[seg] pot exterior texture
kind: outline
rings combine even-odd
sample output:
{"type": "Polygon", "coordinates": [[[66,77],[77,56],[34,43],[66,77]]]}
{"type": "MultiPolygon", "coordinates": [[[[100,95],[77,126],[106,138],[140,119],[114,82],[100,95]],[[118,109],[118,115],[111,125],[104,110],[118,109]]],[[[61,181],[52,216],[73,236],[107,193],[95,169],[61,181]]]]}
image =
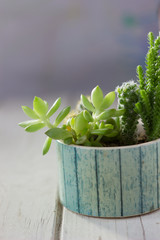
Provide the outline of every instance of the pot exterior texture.
{"type": "Polygon", "coordinates": [[[57,148],[59,171],[59,191],[61,203],[68,209],[74,212],[86,215],[98,217],[125,217],[139,215],[156,210],[160,205],[160,141],[157,141],[130,147],[101,148],[81,147],[70,145],[66,145],[56,141],[57,148]]]}

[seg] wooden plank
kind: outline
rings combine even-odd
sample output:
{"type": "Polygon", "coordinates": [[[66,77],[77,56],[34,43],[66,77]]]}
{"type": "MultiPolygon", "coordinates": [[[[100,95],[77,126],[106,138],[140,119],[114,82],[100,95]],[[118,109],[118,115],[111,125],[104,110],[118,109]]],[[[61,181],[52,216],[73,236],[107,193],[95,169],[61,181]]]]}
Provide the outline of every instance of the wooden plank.
{"type": "Polygon", "coordinates": [[[59,191],[57,189],[57,196],[55,206],[55,212],[54,216],[53,229],[52,236],[51,240],[60,240],[61,228],[63,213],[63,207],[60,201],[59,195],[59,191]]]}
{"type": "Polygon", "coordinates": [[[96,150],[97,160],[97,169],[98,183],[99,203],[99,208],[100,216],[110,216],[121,215],[121,200],[120,183],[119,179],[120,179],[119,155],[119,150],[112,150],[105,152],[100,150],[96,150]]]}
{"type": "Polygon", "coordinates": [[[55,203],[57,183],[57,166],[54,147],[50,151],[47,156],[43,157],[41,151],[41,150],[45,137],[42,132],[34,134],[28,134],[16,124],[25,119],[25,117],[17,101],[10,102],[5,102],[0,107],[1,117],[0,136],[0,240],[49,240],[52,236],[53,223],[55,210],[55,203]]]}
{"type": "Polygon", "coordinates": [[[98,207],[97,190],[97,186],[96,167],[95,156],[95,152],[82,149],[80,149],[80,148],[76,150],[77,170],[78,181],[79,185],[78,184],[79,196],[79,212],[82,213],[86,213],[86,211],[88,215],[98,215],[98,207]],[[83,151],[83,156],[81,152],[81,151],[83,151]],[[93,174],[88,174],[90,172],[93,174]],[[94,210],[94,211],[91,210],[95,209],[94,210]],[[86,177],[89,176],[88,178],[86,177]]]}
{"type": "Polygon", "coordinates": [[[141,186],[140,182],[141,182],[140,162],[139,158],[140,154],[139,148],[135,148],[133,149],[127,148],[129,149],[123,149],[123,151],[121,151],[121,165],[122,173],[121,171],[122,179],[122,216],[125,215],[132,216],[130,215],[135,215],[140,212],[141,212],[141,186]],[[129,165],[128,163],[129,160],[129,165]]]}
{"type": "MultiPolygon", "coordinates": [[[[78,181],[77,176],[77,172],[76,155],[75,148],[73,147],[68,148],[68,146],[66,145],[62,145],[58,143],[58,147],[62,147],[63,148],[63,152],[61,158],[61,164],[60,162],[61,168],[62,173],[63,171],[63,176],[60,176],[63,178],[62,181],[62,183],[64,182],[65,199],[65,204],[69,209],[73,209],[74,211],[79,212],[79,204],[78,185],[77,187],[78,181]],[[65,179],[65,181],[63,181],[63,179],[65,179]]],[[[63,185],[62,186],[63,188],[63,185]]]]}
{"type": "MultiPolygon", "coordinates": [[[[64,208],[63,214],[63,218],[61,232],[61,240],[98,240],[154,240],[158,240],[160,233],[160,229],[156,228],[156,233],[158,237],[154,239],[155,238],[149,237],[151,238],[145,238],[145,231],[149,231],[148,235],[152,236],[152,230],[149,226],[150,223],[154,225],[158,219],[154,221],[154,216],[151,220],[149,216],[147,216],[148,222],[145,226],[141,224],[141,217],[137,217],[120,219],[114,219],[96,218],[84,216],[70,212],[70,211],[64,208]]],[[[160,215],[160,210],[159,213],[160,215]]]]}
{"type": "Polygon", "coordinates": [[[157,181],[157,151],[156,144],[153,144],[149,145],[141,147],[141,152],[142,172],[142,205],[143,211],[148,212],[154,209],[158,208],[157,195],[157,186],[158,188],[157,181]]]}
{"type": "Polygon", "coordinates": [[[159,240],[160,238],[160,210],[159,210],[157,211],[156,211],[150,214],[145,215],[142,217],[141,218],[141,223],[143,230],[144,239],[147,240],[159,240]]]}
{"type": "Polygon", "coordinates": [[[160,146],[160,142],[158,142],[156,148],[157,162],[157,199],[158,209],[160,206],[160,157],[158,159],[158,156],[160,156],[160,146]]]}

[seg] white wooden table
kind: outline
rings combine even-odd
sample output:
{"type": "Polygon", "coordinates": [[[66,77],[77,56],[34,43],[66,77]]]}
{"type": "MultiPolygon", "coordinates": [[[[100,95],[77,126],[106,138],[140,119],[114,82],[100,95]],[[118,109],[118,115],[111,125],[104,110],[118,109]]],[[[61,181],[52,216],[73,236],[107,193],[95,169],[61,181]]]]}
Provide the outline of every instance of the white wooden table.
{"type": "Polygon", "coordinates": [[[73,213],[62,207],[58,200],[57,191],[57,165],[54,146],[46,156],[42,156],[41,151],[45,137],[41,132],[34,134],[24,133],[23,129],[17,126],[17,123],[26,119],[20,108],[20,104],[30,105],[30,99],[28,102],[21,100],[17,101],[0,102],[0,240],[82,240],[160,240],[160,210],[150,214],[139,217],[120,219],[101,219],[81,216],[73,213]]]}

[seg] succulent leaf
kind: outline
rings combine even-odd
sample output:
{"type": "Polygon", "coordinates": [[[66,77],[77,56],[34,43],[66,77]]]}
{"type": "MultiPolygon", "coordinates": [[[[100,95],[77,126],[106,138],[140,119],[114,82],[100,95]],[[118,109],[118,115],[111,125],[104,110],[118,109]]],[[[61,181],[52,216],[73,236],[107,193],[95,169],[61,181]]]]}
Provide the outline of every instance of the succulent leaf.
{"type": "Polygon", "coordinates": [[[26,106],[22,106],[22,109],[26,115],[33,119],[38,119],[39,117],[32,109],[26,106]]]}
{"type": "Polygon", "coordinates": [[[68,114],[70,111],[71,107],[69,106],[65,108],[59,113],[59,114],[56,119],[54,125],[57,127],[64,119],[68,114]]]}
{"type": "Polygon", "coordinates": [[[91,100],[93,104],[96,109],[99,109],[103,102],[103,93],[100,87],[98,86],[97,86],[92,90],[91,95],[91,100]]]}
{"type": "Polygon", "coordinates": [[[45,133],[47,136],[53,139],[58,140],[62,140],[66,139],[70,137],[72,137],[72,136],[71,132],[67,131],[66,129],[60,128],[54,128],[50,129],[46,132],[45,133]]]}
{"type": "Polygon", "coordinates": [[[45,115],[47,113],[48,109],[48,103],[47,105],[46,101],[43,100],[39,97],[35,97],[33,101],[33,109],[36,114],[40,117],[45,115]]]}
{"type": "Polygon", "coordinates": [[[84,107],[90,111],[93,112],[95,111],[95,109],[92,104],[88,99],[86,96],[82,95],[81,96],[81,100],[84,107]]]}
{"type": "Polygon", "coordinates": [[[43,154],[44,156],[47,152],[48,153],[49,150],[51,145],[52,139],[48,137],[47,137],[43,146],[43,154]]]}
{"type": "Polygon", "coordinates": [[[59,108],[61,104],[61,98],[58,98],[53,104],[52,106],[47,113],[46,117],[47,115],[47,118],[50,118],[59,108]]]}
{"type": "Polygon", "coordinates": [[[81,113],[76,116],[75,118],[74,127],[75,132],[76,130],[77,135],[83,133],[81,132],[88,128],[88,121],[84,118],[83,113],[82,111],[81,113]]]}
{"type": "Polygon", "coordinates": [[[26,132],[35,132],[43,128],[44,126],[45,128],[45,124],[43,123],[35,123],[37,124],[30,125],[27,127],[25,129],[26,132]]]}
{"type": "Polygon", "coordinates": [[[115,96],[115,92],[110,92],[104,97],[101,107],[101,109],[107,109],[108,108],[114,103],[116,95],[115,96]]]}
{"type": "Polygon", "coordinates": [[[31,125],[38,124],[36,123],[41,123],[41,120],[37,119],[39,120],[30,120],[19,123],[18,125],[24,128],[25,128],[31,125]]]}

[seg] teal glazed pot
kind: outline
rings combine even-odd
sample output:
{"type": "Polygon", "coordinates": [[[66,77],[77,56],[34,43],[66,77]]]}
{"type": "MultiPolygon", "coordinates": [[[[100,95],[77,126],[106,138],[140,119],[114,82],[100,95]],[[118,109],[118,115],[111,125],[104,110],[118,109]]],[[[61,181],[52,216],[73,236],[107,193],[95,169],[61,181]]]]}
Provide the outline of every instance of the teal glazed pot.
{"type": "Polygon", "coordinates": [[[102,148],[96,147],[87,147],[71,145],[66,145],[58,141],[56,142],[57,148],[59,171],[59,191],[61,203],[68,209],[74,212],[85,215],[97,217],[126,217],[139,215],[151,212],[159,208],[160,204],[160,140],[154,141],[142,144],[122,147],[106,147],[102,148]]]}

